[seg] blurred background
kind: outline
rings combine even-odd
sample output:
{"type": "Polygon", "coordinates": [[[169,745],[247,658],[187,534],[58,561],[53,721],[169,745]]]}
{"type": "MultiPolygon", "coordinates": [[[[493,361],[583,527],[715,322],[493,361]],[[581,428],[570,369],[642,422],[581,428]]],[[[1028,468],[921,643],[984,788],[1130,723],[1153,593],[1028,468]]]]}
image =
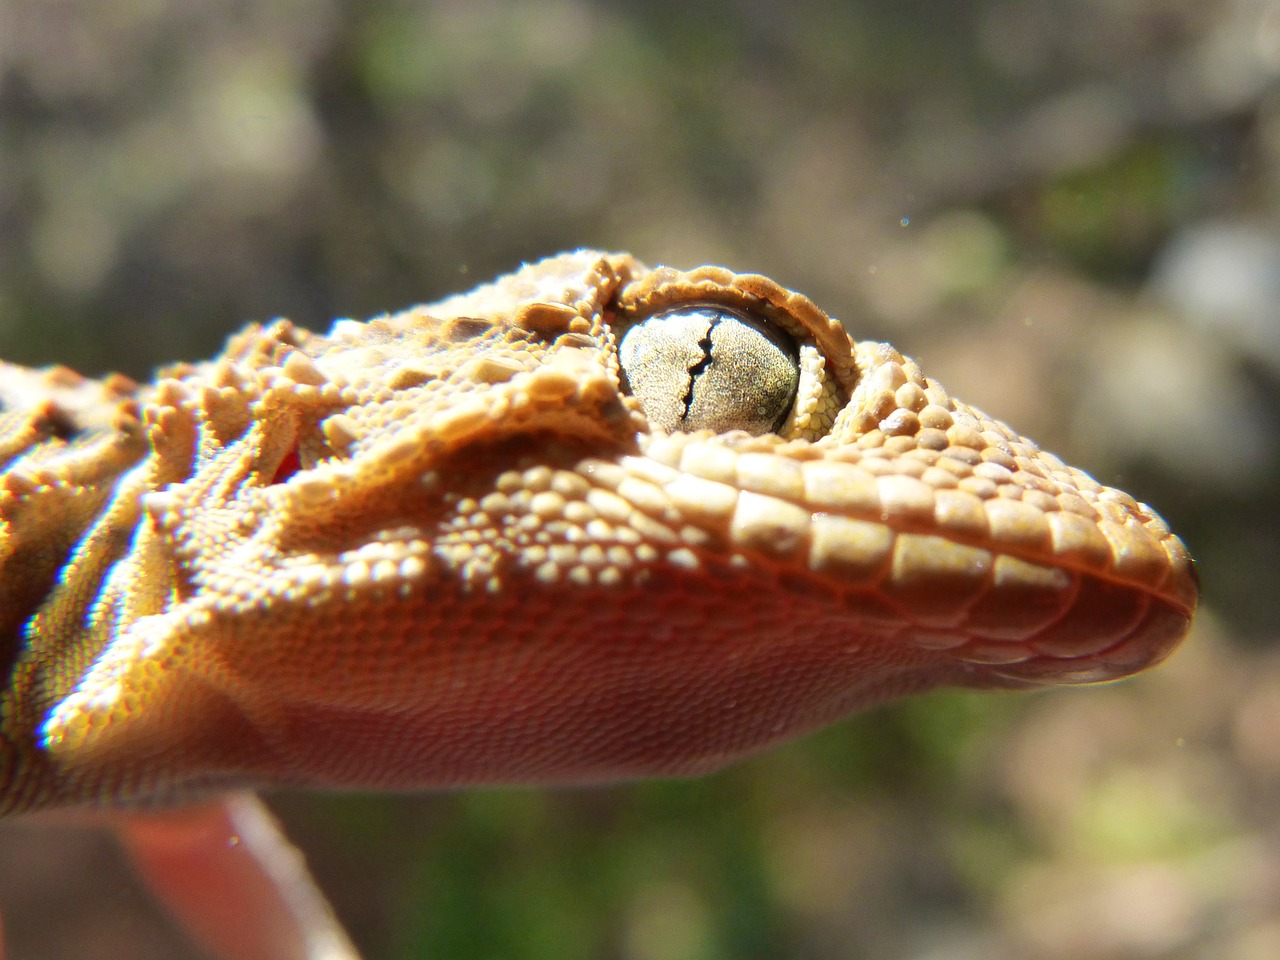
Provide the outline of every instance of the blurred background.
{"type": "MultiPolygon", "coordinates": [[[[579,245],[629,250],[651,263],[717,263],[773,276],[843,319],[855,337],[889,339],[945,385],[1098,477],[1156,505],[1199,559],[1206,600],[1190,642],[1162,669],[1118,686],[1030,695],[940,695],[878,711],[705,780],[574,791],[493,790],[412,798],[281,796],[272,800],[368,958],[679,960],[1124,960],[1142,958],[1270,960],[1280,956],[1280,510],[1280,4],[1266,0],[979,0],[680,2],[321,0],[0,0],[0,357],[144,377],[159,363],[210,356],[244,321],[284,315],[310,327],[391,310],[468,287],[527,260],[579,245]]],[[[7,823],[0,832],[0,903],[14,960],[196,956],[135,885],[106,837],[7,823]]]]}

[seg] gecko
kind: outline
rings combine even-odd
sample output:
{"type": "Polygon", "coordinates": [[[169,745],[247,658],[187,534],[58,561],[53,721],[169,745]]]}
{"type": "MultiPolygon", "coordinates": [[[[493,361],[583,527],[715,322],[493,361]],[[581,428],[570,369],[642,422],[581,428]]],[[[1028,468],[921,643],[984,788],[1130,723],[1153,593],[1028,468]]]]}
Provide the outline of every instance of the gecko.
{"type": "Polygon", "coordinates": [[[630,255],[581,250],[539,261],[464,294],[315,334],[284,320],[245,328],[212,360],[171,365],[149,383],[0,365],[0,816],[73,808],[109,819],[161,894],[219,958],[355,956],[272,821],[241,791],[268,788],[414,790],[487,784],[561,784],[700,774],[878,704],[941,687],[1019,689],[1120,679],[1161,662],[1186,635],[1199,597],[1194,561],[1152,508],[1074,468],[948,392],[889,344],[857,340],[813,302],[765,277],[716,267],[649,269],[630,255]],[[227,885],[276,889],[281,905],[256,944],[220,939],[207,902],[185,902],[179,875],[199,858],[156,868],[156,851],[192,822],[259,855],[227,871],[227,885]]]}

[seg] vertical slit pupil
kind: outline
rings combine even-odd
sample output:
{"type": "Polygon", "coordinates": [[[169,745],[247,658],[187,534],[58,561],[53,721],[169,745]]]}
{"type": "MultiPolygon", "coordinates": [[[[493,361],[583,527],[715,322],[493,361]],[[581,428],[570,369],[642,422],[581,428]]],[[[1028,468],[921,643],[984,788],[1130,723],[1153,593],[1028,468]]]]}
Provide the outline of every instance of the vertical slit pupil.
{"type": "Polygon", "coordinates": [[[718,321],[714,320],[708,325],[705,335],[697,342],[703,353],[702,358],[689,368],[688,388],[683,399],[684,410],[681,418],[682,422],[688,420],[694,399],[694,390],[698,377],[708,369],[712,362],[712,332],[718,321]]]}

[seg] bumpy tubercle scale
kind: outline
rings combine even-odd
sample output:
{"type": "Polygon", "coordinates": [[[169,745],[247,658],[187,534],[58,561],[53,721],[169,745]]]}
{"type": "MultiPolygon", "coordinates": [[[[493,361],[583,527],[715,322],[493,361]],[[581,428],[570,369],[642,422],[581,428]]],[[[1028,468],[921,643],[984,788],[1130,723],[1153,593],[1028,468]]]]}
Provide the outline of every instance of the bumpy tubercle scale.
{"type": "Polygon", "coordinates": [[[697,772],[894,696],[939,686],[1005,687],[1107,680],[1159,662],[1185,634],[1198,594],[1189,554],[1156,514],[952,397],[888,344],[856,342],[811,302],[762,277],[717,268],[648,270],[628,256],[582,251],[539,262],[461,296],[314,335],[284,321],[243,331],[215,361],[169,367],[151,387],[0,366],[0,516],[0,640],[9,674],[0,717],[0,812],[76,802],[150,802],[236,785],[423,787],[475,782],[573,781],[697,772]],[[718,304],[774,322],[798,343],[802,376],[795,407],[777,434],[662,433],[621,389],[616,344],[628,325],[681,303],[718,304]]]}

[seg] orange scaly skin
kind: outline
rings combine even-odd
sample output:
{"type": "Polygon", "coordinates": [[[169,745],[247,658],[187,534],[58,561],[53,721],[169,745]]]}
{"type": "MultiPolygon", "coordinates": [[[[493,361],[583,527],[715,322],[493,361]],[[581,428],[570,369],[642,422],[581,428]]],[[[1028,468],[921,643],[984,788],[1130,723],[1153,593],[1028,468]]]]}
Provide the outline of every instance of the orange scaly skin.
{"type": "MultiPolygon", "coordinates": [[[[948,394],[887,344],[854,341],[811,302],[761,277],[714,268],[649,270],[628,256],[582,251],[543,261],[459,297],[316,335],[283,321],[239,333],[220,358],[166,369],[151,386],[0,366],[0,814],[67,805],[111,806],[189,798],[238,786],[423,788],[462,784],[584,781],[703,772],[881,701],[941,686],[988,688],[1113,680],[1160,662],[1186,634],[1198,594],[1187,550],[1148,507],[1095,481],[948,394]],[[770,380],[751,352],[735,354],[708,330],[682,345],[674,428],[618,349],[623,335],[650,316],[720,306],[784,342],[799,385],[770,428],[733,429],[738,387],[770,380]],[[712,428],[697,430],[698,378],[714,375],[712,428]]],[[[717,320],[726,339],[743,325],[717,320]]]]}

